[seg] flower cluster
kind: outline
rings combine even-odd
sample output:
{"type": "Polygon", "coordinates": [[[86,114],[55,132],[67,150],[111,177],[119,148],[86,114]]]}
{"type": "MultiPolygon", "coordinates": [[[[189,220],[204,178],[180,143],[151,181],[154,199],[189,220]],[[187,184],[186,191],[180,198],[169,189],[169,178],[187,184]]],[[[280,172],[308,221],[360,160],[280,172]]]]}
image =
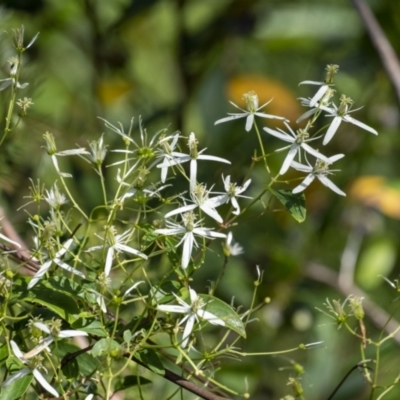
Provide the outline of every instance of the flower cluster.
{"type": "MultiPolygon", "coordinates": [[[[293,190],[294,194],[301,192],[308,187],[315,178],[339,195],[346,196],[327,176],[338,170],[329,170],[329,165],[345,156],[341,154],[327,157],[309,144],[321,138],[321,136],[315,136],[310,131],[323,110],[327,117],[333,118],[324,136],[322,144],[327,145],[332,139],[343,121],[359,127],[377,136],[377,130],[353,118],[350,113],[358,110],[351,110],[353,100],[342,94],[338,107],[331,100],[334,94],[334,77],[339,69],[338,65],[327,65],[325,81],[304,81],[299,84],[319,85],[319,89],[313,97],[308,99],[301,98],[302,105],[311,108],[299,118],[297,122],[310,118],[305,127],[294,132],[285,118],[273,116],[259,112],[257,95],[252,91],[243,96],[247,104],[247,110],[242,110],[243,114],[233,114],[229,117],[224,118],[214,122],[217,124],[243,117],[247,117],[246,130],[250,130],[254,123],[254,116],[267,118],[282,119],[289,133],[281,129],[263,128],[267,133],[285,142],[290,144],[275,151],[289,150],[279,172],[279,176],[285,174],[290,167],[308,174],[300,185],[296,186],[293,190]],[[316,159],[314,167],[308,162],[307,155],[312,155],[316,159]],[[302,155],[306,159],[307,165],[301,164],[302,155]],[[299,161],[294,161],[297,155],[299,161]]],[[[239,107],[232,103],[235,107],[239,107]]]]}

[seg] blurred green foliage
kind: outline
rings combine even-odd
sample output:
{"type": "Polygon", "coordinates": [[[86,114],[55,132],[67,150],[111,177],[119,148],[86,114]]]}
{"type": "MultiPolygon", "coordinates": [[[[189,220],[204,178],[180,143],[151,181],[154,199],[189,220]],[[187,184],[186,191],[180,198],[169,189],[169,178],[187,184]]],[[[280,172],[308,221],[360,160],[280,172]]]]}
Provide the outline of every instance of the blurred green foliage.
{"type": "MultiPolygon", "coordinates": [[[[307,191],[307,220],[299,225],[277,202],[278,213],[267,212],[260,206],[248,213],[233,232],[246,254],[230,263],[218,294],[226,301],[247,306],[251,299],[257,264],[264,272],[264,281],[259,293],[259,303],[269,296],[271,302],[262,308],[248,330],[248,340],[240,342],[245,352],[273,351],[295,347],[301,343],[325,341],[322,348],[281,357],[246,358],[241,362],[229,361],[219,378],[240,392],[248,389],[254,399],[277,399],[290,392],[287,382],[298,362],[304,367],[303,385],[307,399],[325,399],[348,371],[360,360],[359,343],[316,310],[327,298],[344,299],[333,287],[312,280],[305,272],[309,262],[319,262],[337,272],[346,246],[356,255],[355,283],[365,290],[370,298],[390,313],[396,309],[395,292],[379,275],[394,279],[399,275],[400,162],[399,107],[384,69],[351,3],[343,0],[126,0],[2,0],[0,16],[1,32],[24,25],[27,41],[40,30],[39,39],[25,55],[21,81],[31,83],[23,94],[33,99],[34,105],[2,151],[0,165],[1,203],[27,241],[31,241],[23,212],[15,213],[28,193],[28,177],[39,178],[49,186],[56,177],[41,137],[47,130],[55,134],[60,151],[99,137],[105,130],[101,117],[113,123],[120,121],[127,127],[134,116],[134,129],[138,130],[138,117],[142,116],[146,129],[152,133],[169,125],[169,133],[179,129],[186,137],[193,130],[210,153],[234,161],[230,173],[237,182],[244,178],[257,142],[254,135],[245,132],[243,119],[214,127],[214,121],[233,111],[227,100],[241,104],[241,95],[250,90],[256,90],[261,103],[275,98],[266,111],[295,120],[303,112],[295,98],[311,96],[315,88],[297,85],[301,80],[323,80],[326,63],[340,64],[336,90],[355,99],[355,107],[365,106],[354,115],[380,132],[377,138],[348,124],[341,127],[330,148],[331,154],[346,153],[341,172],[335,176],[335,183],[349,194],[346,199],[340,198],[316,182],[307,191]],[[359,182],[358,177],[379,176],[385,181],[372,181],[359,182]],[[358,238],[357,246],[350,247],[354,237],[358,238]]],[[[62,159],[61,170],[74,172],[71,190],[91,208],[97,205],[101,190],[96,177],[81,159],[62,159]]],[[[400,55],[400,3],[390,0],[370,0],[370,5],[395,49],[400,55]]],[[[382,352],[382,384],[390,383],[398,373],[398,344],[388,341],[382,352]]],[[[366,399],[367,386],[357,370],[347,380],[334,399],[366,399]]],[[[212,254],[196,277],[195,286],[203,288],[216,278],[224,260],[212,254]]],[[[11,55],[10,36],[3,32],[0,38],[0,71],[3,78],[8,76],[7,58],[11,55]]],[[[213,165],[208,170],[201,168],[199,178],[221,185],[222,167],[213,165]]],[[[171,394],[176,388],[161,379],[151,388],[171,394]]],[[[253,194],[265,184],[257,169],[253,173],[253,194]]],[[[282,161],[282,155],[270,157],[271,167],[276,171],[282,161]]],[[[378,338],[379,330],[370,322],[366,322],[370,337],[378,338]]],[[[117,146],[120,138],[106,131],[105,140],[117,146]]],[[[277,148],[277,140],[267,137],[271,152],[277,148]]],[[[396,388],[386,398],[399,399],[400,388],[396,388]]],[[[0,100],[5,106],[8,94],[2,91],[0,100]]],[[[266,120],[269,126],[280,124],[266,120]]]]}

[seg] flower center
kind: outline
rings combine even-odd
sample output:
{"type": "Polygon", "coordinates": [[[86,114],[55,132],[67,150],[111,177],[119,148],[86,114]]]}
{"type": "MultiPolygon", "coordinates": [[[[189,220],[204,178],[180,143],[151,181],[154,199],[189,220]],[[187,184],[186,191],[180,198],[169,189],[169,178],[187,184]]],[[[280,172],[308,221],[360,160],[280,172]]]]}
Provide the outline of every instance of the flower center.
{"type": "Polygon", "coordinates": [[[259,102],[257,94],[253,91],[251,91],[243,95],[243,98],[246,102],[247,109],[250,113],[254,113],[256,112],[258,108],[259,102]]]}
{"type": "Polygon", "coordinates": [[[304,142],[309,138],[309,134],[306,130],[300,129],[297,131],[297,135],[295,141],[296,144],[300,145],[304,142]]]}

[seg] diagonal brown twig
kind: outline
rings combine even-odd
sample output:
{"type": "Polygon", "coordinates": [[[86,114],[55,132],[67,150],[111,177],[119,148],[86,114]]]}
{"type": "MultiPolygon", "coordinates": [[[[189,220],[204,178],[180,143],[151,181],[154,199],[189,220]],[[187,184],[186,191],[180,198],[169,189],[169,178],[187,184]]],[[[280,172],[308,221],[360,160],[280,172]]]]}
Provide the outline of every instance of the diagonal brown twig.
{"type": "Polygon", "coordinates": [[[381,27],[367,4],[364,0],[351,0],[361,19],[381,59],[383,65],[394,87],[399,104],[400,104],[400,62],[394,50],[381,27]]]}

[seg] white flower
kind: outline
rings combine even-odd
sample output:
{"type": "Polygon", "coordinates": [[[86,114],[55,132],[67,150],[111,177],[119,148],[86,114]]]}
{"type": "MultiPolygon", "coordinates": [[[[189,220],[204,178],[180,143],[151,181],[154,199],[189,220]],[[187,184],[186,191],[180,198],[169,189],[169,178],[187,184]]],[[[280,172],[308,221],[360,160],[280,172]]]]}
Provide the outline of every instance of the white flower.
{"type": "MultiPolygon", "coordinates": [[[[28,353],[27,354],[23,354],[16,343],[11,340],[10,343],[14,354],[23,364],[27,364],[27,367],[10,376],[7,380],[3,382],[2,386],[7,386],[29,374],[32,373],[37,381],[43,388],[54,396],[59,398],[59,395],[55,388],[50,385],[39,371],[39,368],[44,368],[41,364],[39,358],[36,363],[35,360],[29,360],[30,357],[26,357],[28,353]]],[[[39,353],[35,353],[36,356],[39,353]]],[[[44,346],[42,350],[45,348],[44,346]]],[[[30,356],[33,357],[34,355],[30,356]]]]}
{"type": "Polygon", "coordinates": [[[85,279],[85,275],[62,261],[62,258],[72,244],[73,242],[73,238],[67,240],[59,251],[55,255],[53,258],[49,258],[36,273],[31,280],[28,285],[28,289],[31,289],[45,275],[50,268],[53,262],[59,266],[70,272],[75,274],[85,279]]]}
{"type": "Polygon", "coordinates": [[[179,235],[183,234],[183,237],[176,247],[183,243],[183,249],[181,265],[183,269],[186,269],[189,263],[193,247],[194,246],[198,247],[195,239],[195,235],[201,236],[207,238],[224,238],[227,236],[221,233],[212,231],[212,229],[202,227],[198,227],[201,221],[195,222],[196,217],[192,211],[190,211],[182,215],[183,226],[179,224],[168,221],[166,222],[168,228],[154,230],[155,233],[168,236],[175,235],[179,235]]]}
{"type": "Polygon", "coordinates": [[[87,290],[94,295],[96,301],[103,313],[107,313],[107,310],[104,297],[102,294],[95,290],[94,289],[88,288],[87,290]]]}
{"type": "Polygon", "coordinates": [[[306,143],[318,139],[319,137],[309,139],[309,133],[303,130],[304,129],[299,129],[296,134],[290,127],[286,122],[284,122],[289,131],[291,135],[278,128],[279,132],[275,130],[268,128],[263,128],[266,132],[282,140],[293,144],[290,145],[275,151],[281,151],[285,149],[290,148],[288,153],[280,170],[279,174],[282,175],[286,173],[295,157],[301,148],[315,157],[327,161],[327,158],[316,150],[311,147],[306,143]]]}
{"type": "Polygon", "coordinates": [[[336,65],[327,65],[326,70],[327,72],[325,82],[311,81],[304,81],[300,83],[300,85],[302,84],[321,85],[321,86],[317,92],[310,101],[309,106],[312,107],[316,106],[319,100],[322,99],[327,92],[329,88],[333,85],[333,78],[334,76],[337,72],[340,66],[336,65]]]}
{"type": "Polygon", "coordinates": [[[339,195],[346,196],[346,194],[337,187],[333,182],[328,179],[327,175],[331,174],[336,170],[329,170],[329,165],[342,158],[345,154],[340,154],[327,158],[328,162],[317,158],[314,168],[309,165],[304,165],[293,161],[291,166],[297,170],[308,173],[307,177],[303,181],[300,185],[293,189],[292,193],[297,193],[301,192],[312,183],[316,177],[322,184],[326,186],[339,195]]]}
{"type": "Polygon", "coordinates": [[[59,191],[59,189],[56,183],[55,183],[51,189],[50,190],[50,191],[46,190],[46,195],[44,199],[51,207],[57,210],[62,206],[60,205],[66,204],[68,201],[65,195],[59,191]]]}
{"type": "Polygon", "coordinates": [[[229,232],[226,239],[224,249],[226,256],[236,256],[244,253],[243,247],[240,244],[233,242],[233,236],[232,232],[229,232]]]}
{"type": "Polygon", "coordinates": [[[53,342],[55,338],[66,338],[82,336],[88,336],[88,333],[83,331],[77,330],[60,330],[61,322],[60,320],[53,320],[50,326],[40,322],[34,322],[33,325],[42,331],[50,335],[42,341],[48,345],[49,345],[53,342]]]}
{"type": "Polygon", "coordinates": [[[197,150],[197,146],[198,142],[193,132],[189,135],[188,146],[190,150],[190,154],[186,154],[178,152],[172,151],[171,157],[166,159],[161,163],[157,165],[157,168],[163,169],[189,161],[190,161],[190,190],[193,191],[195,187],[197,178],[197,160],[205,160],[216,161],[231,164],[228,160],[218,157],[207,155],[202,154],[206,149],[199,151],[197,150]]]}
{"type": "Polygon", "coordinates": [[[329,116],[334,117],[332,122],[326,133],[323,141],[323,145],[326,145],[333,137],[340,125],[342,121],[348,122],[372,133],[376,135],[379,133],[376,130],[361,122],[351,117],[349,114],[351,112],[358,111],[356,110],[350,111],[353,101],[349,98],[344,95],[340,97],[341,102],[338,108],[335,104],[332,104],[333,108],[328,107],[324,106],[320,106],[320,110],[321,109],[329,113],[328,117],[329,116]]]}
{"type": "Polygon", "coordinates": [[[90,155],[90,153],[83,148],[71,149],[72,150],[57,151],[54,137],[51,133],[47,132],[43,136],[46,142],[46,148],[47,152],[51,157],[54,166],[58,174],[62,177],[68,178],[73,176],[70,174],[61,172],[58,165],[57,156],[85,155],[90,155]]]}
{"type": "Polygon", "coordinates": [[[305,119],[306,119],[313,115],[319,110],[321,106],[329,106],[330,104],[330,100],[333,96],[335,92],[334,88],[329,88],[321,99],[312,106],[311,105],[311,100],[313,99],[307,98],[298,98],[301,102],[302,106],[311,107],[313,107],[311,109],[307,111],[299,117],[296,121],[296,123],[298,123],[305,119]]]}
{"type": "Polygon", "coordinates": [[[163,138],[159,142],[160,149],[156,152],[158,153],[157,158],[157,162],[161,160],[160,164],[162,164],[161,171],[161,182],[164,183],[167,177],[168,169],[169,167],[168,160],[173,160],[174,156],[173,155],[174,150],[177,144],[178,140],[180,136],[178,132],[177,134],[163,138]],[[171,138],[173,140],[170,142],[169,142],[171,138]]]}
{"type": "Polygon", "coordinates": [[[243,98],[246,102],[247,106],[247,111],[238,106],[234,103],[230,101],[231,104],[242,111],[242,113],[227,113],[231,116],[217,120],[214,125],[237,119],[246,117],[246,123],[245,128],[247,132],[251,130],[254,122],[254,115],[264,118],[273,119],[285,120],[285,118],[272,115],[260,112],[259,111],[272,101],[272,99],[263,105],[258,107],[259,102],[257,94],[253,90],[243,95],[243,98]]]}
{"type": "Polygon", "coordinates": [[[215,209],[219,204],[216,204],[215,198],[209,198],[210,191],[202,184],[197,184],[194,189],[190,194],[194,204],[186,205],[178,208],[166,214],[164,218],[168,218],[172,216],[180,213],[181,214],[188,211],[192,211],[198,207],[204,212],[219,223],[223,223],[223,219],[215,209]]]}
{"type": "Polygon", "coordinates": [[[201,299],[193,289],[189,288],[190,300],[190,304],[188,304],[176,295],[175,296],[180,305],[157,305],[157,310],[165,312],[172,312],[186,314],[182,319],[179,324],[180,325],[187,321],[184,329],[182,341],[182,348],[186,347],[196,321],[199,323],[199,317],[209,322],[214,325],[218,325],[225,326],[225,322],[213,314],[205,310],[204,309],[207,304],[201,299]]]}
{"type": "MultiPolygon", "coordinates": [[[[125,244],[130,238],[133,231],[129,230],[122,234],[116,234],[115,228],[111,227],[107,232],[107,239],[110,245],[107,251],[104,274],[107,278],[111,270],[112,264],[114,257],[114,253],[121,251],[136,255],[144,259],[147,259],[147,256],[143,253],[125,244]]],[[[96,250],[103,249],[103,245],[91,247],[85,251],[90,252],[96,250]]],[[[97,235],[100,239],[105,240],[105,239],[97,235]]]]}
{"type": "Polygon", "coordinates": [[[241,195],[248,187],[251,183],[251,179],[247,180],[243,185],[244,186],[239,186],[235,183],[231,183],[230,174],[225,179],[222,174],[222,179],[224,183],[224,186],[226,193],[215,197],[211,199],[214,203],[214,207],[217,207],[221,205],[230,201],[234,209],[233,214],[238,216],[240,213],[240,207],[236,198],[239,197],[251,199],[251,197],[241,195]]]}

